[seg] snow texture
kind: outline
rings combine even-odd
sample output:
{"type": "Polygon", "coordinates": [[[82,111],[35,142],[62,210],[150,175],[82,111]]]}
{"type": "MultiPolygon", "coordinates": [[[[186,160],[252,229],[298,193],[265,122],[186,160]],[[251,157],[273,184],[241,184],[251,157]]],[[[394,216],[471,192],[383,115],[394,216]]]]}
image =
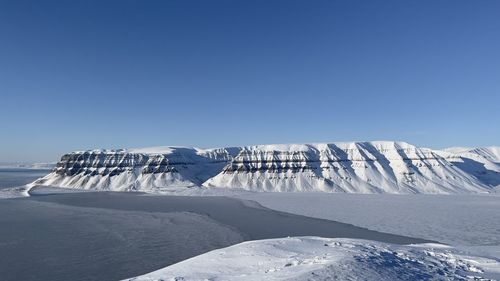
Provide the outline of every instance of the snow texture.
{"type": "Polygon", "coordinates": [[[350,239],[337,239],[314,237],[295,237],[276,239],[251,241],[212,251],[139,277],[129,279],[129,281],[178,280],[338,280],[483,280],[500,278],[500,263],[496,260],[473,255],[457,249],[438,244],[428,244],[401,246],[371,241],[350,239]]]}

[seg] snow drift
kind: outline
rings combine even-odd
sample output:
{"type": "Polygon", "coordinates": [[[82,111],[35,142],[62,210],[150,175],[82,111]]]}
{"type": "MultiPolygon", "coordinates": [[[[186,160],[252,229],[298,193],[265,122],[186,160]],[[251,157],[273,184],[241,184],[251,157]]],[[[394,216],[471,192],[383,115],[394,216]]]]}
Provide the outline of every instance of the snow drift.
{"type": "Polygon", "coordinates": [[[139,277],[129,279],[129,281],[178,280],[344,280],[487,280],[500,278],[500,264],[497,260],[466,254],[454,248],[436,244],[427,244],[403,246],[363,240],[349,239],[337,239],[314,237],[293,237],[245,242],[225,248],[212,251],[139,277]]]}
{"type": "Polygon", "coordinates": [[[500,184],[500,165],[490,157],[470,152],[457,153],[420,148],[404,142],[377,141],[379,142],[356,142],[309,144],[270,145],[209,149],[178,147],[163,147],[136,149],[79,151],[64,155],[56,167],[49,175],[34,182],[33,185],[50,185],[75,188],[103,190],[160,192],[179,188],[194,187],[243,188],[248,190],[281,192],[290,191],[312,191],[362,193],[483,193],[490,192],[500,184]]]}

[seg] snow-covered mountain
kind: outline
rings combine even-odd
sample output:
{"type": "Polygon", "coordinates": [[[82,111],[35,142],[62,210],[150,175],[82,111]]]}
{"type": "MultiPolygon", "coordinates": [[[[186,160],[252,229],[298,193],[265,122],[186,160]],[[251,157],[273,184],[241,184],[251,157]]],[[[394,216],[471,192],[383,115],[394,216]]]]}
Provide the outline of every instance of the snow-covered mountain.
{"type": "Polygon", "coordinates": [[[218,173],[235,156],[239,149],[229,148],[211,149],[205,150],[196,148],[178,147],[154,147],[154,148],[78,151],[64,155],[50,174],[34,182],[34,184],[86,189],[124,191],[133,191],[137,190],[150,191],[161,191],[166,188],[200,186],[207,180],[218,173]]]}
{"type": "Polygon", "coordinates": [[[245,147],[222,172],[207,181],[204,185],[223,187],[237,187],[247,189],[269,191],[316,191],[362,193],[446,193],[469,192],[484,192],[489,188],[469,174],[458,168],[446,159],[430,149],[418,148],[405,142],[348,142],[346,143],[288,145],[268,145],[245,147]]]}
{"type": "Polygon", "coordinates": [[[242,147],[206,149],[179,147],[162,147],[138,149],[80,151],[64,155],[51,174],[33,183],[39,185],[51,185],[76,188],[125,191],[137,190],[159,192],[176,188],[199,186],[225,188],[238,188],[260,191],[314,191],[360,193],[482,193],[491,191],[500,184],[500,165],[483,156],[469,152],[460,154],[421,148],[402,142],[376,141],[378,142],[358,142],[276,145],[262,145],[242,147]]]}

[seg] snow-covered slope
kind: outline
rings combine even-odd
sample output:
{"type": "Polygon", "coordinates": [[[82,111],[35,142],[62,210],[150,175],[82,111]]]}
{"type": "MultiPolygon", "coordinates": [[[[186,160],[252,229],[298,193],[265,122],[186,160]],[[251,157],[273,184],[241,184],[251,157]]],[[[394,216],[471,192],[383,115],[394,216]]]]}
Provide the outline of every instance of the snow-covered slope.
{"type": "Polygon", "coordinates": [[[314,191],[360,193],[481,193],[493,191],[500,180],[500,169],[498,164],[476,154],[469,153],[465,155],[416,147],[407,143],[401,142],[377,141],[379,142],[355,142],[311,144],[265,145],[229,148],[205,149],[178,147],[162,147],[121,150],[95,150],[74,152],[63,156],[52,173],[34,183],[34,185],[49,185],[88,189],[113,190],[138,190],[158,192],[179,187],[199,186],[225,188],[238,188],[257,191],[314,191]],[[477,171],[480,167],[473,166],[477,162],[484,170],[477,171]]]}
{"type": "Polygon", "coordinates": [[[472,175],[485,184],[493,187],[497,187],[497,191],[500,184],[500,147],[465,148],[459,148],[455,147],[446,149],[439,153],[458,168],[467,173],[472,175]]]}
{"type": "Polygon", "coordinates": [[[490,147],[479,147],[475,148],[459,147],[453,147],[444,149],[445,151],[460,155],[471,154],[475,154],[487,159],[493,162],[500,163],[500,147],[496,146],[492,146],[490,147]]]}
{"type": "Polygon", "coordinates": [[[500,264],[497,260],[471,255],[447,246],[436,244],[427,244],[411,246],[400,246],[363,240],[310,237],[296,237],[245,242],[229,247],[212,251],[139,277],[129,279],[129,281],[176,280],[340,280],[487,280],[500,278],[500,264]]]}

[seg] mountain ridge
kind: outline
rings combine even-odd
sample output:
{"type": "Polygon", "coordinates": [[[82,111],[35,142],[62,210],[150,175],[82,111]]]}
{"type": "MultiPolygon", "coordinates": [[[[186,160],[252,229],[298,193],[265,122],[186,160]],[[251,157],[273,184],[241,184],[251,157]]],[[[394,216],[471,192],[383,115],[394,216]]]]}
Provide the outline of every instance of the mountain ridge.
{"type": "Polygon", "coordinates": [[[379,141],[370,142],[343,142],[300,144],[280,144],[204,149],[200,148],[171,146],[109,150],[96,150],[78,151],[63,155],[56,167],[49,175],[34,182],[33,185],[48,185],[97,190],[163,192],[178,188],[192,187],[219,188],[236,188],[254,191],[291,192],[311,191],[361,193],[483,193],[494,192],[500,184],[500,164],[483,155],[470,150],[458,152],[420,148],[405,142],[379,141]]]}

